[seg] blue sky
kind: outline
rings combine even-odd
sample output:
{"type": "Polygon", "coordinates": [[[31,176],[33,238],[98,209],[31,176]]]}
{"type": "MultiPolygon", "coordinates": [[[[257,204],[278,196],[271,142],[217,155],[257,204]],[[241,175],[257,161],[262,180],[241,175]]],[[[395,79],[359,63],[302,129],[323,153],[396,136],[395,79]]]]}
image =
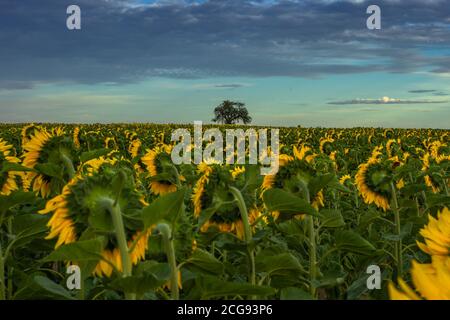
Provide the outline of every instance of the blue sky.
{"type": "Polygon", "coordinates": [[[297,1],[179,0],[144,1],[130,0],[61,0],[25,1],[0,0],[0,122],[127,122],[190,123],[196,120],[211,121],[213,108],[225,99],[245,102],[256,124],[343,127],[364,126],[449,128],[450,110],[450,8],[445,0],[392,0],[376,1],[382,10],[382,29],[371,31],[366,28],[366,9],[373,1],[301,0],[297,1]],[[82,30],[68,31],[65,26],[65,8],[70,4],[78,4],[82,11],[82,30]]]}

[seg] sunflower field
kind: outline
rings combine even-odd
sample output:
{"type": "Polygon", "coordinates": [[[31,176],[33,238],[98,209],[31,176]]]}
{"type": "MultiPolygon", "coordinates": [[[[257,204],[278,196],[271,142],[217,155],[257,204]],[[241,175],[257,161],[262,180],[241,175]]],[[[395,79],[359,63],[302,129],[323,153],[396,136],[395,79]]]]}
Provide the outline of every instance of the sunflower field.
{"type": "Polygon", "coordinates": [[[131,124],[97,125],[2,124],[0,128],[0,299],[78,299],[97,300],[142,299],[146,300],[193,299],[334,299],[450,299],[450,171],[449,130],[356,128],[350,129],[300,128],[280,128],[280,169],[275,175],[261,176],[259,165],[226,165],[209,162],[175,165],[171,160],[171,133],[179,125],[131,124]],[[379,280],[371,283],[371,270],[379,271],[379,280]]]}

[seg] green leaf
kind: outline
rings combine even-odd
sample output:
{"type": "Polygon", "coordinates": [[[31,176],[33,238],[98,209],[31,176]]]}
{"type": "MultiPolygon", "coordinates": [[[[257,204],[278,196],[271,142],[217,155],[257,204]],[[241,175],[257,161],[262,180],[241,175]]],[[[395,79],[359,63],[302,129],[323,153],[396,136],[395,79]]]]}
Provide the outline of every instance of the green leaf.
{"type": "Polygon", "coordinates": [[[44,175],[58,179],[62,180],[62,167],[52,163],[46,163],[44,164],[37,164],[34,168],[39,172],[44,175]]]}
{"type": "Polygon", "coordinates": [[[196,249],[190,258],[186,262],[187,265],[191,265],[199,269],[208,273],[220,275],[224,272],[224,265],[216,258],[208,252],[200,249],[196,249]]]}
{"type": "Polygon", "coordinates": [[[280,294],[280,299],[283,300],[314,300],[314,298],[307,292],[299,288],[293,287],[287,287],[289,288],[285,288],[281,289],[280,294]]]}
{"type": "Polygon", "coordinates": [[[340,191],[344,193],[350,193],[352,192],[349,188],[344,185],[341,184],[337,178],[338,177],[335,177],[329,182],[328,187],[329,187],[335,190],[340,191]]]}
{"type": "Polygon", "coordinates": [[[25,214],[16,216],[13,220],[13,224],[12,233],[16,236],[16,240],[14,244],[14,247],[24,246],[34,239],[38,238],[48,231],[47,223],[48,221],[48,217],[38,214],[33,213],[31,214],[25,214]]]}
{"type": "Polygon", "coordinates": [[[266,206],[269,211],[279,211],[285,213],[289,213],[293,215],[302,214],[307,214],[315,216],[319,216],[317,212],[307,201],[292,194],[283,190],[274,188],[268,190],[263,193],[263,199],[266,206]]]}
{"type": "Polygon", "coordinates": [[[408,222],[401,226],[401,228],[400,235],[392,234],[383,234],[382,238],[391,241],[397,241],[401,240],[406,237],[410,235],[412,231],[413,225],[411,222],[408,222]]]}
{"type": "Polygon", "coordinates": [[[327,186],[335,177],[336,176],[333,173],[317,176],[311,179],[308,184],[308,188],[311,195],[314,195],[327,186]]]}
{"type": "Polygon", "coordinates": [[[5,162],[3,163],[2,164],[2,168],[0,172],[1,173],[9,172],[12,171],[21,172],[25,172],[34,171],[34,169],[28,168],[16,163],[5,162]]]}
{"type": "Polygon", "coordinates": [[[403,187],[401,191],[405,196],[416,196],[423,191],[425,191],[427,188],[428,187],[424,184],[410,184],[403,187]]]}
{"type": "Polygon", "coordinates": [[[136,274],[132,276],[124,278],[119,278],[115,280],[111,283],[111,287],[117,290],[120,290],[124,292],[136,293],[137,295],[141,296],[147,292],[155,289],[163,285],[169,280],[170,276],[170,269],[168,264],[158,263],[154,261],[146,261],[140,268],[136,270],[136,274]]]}
{"type": "Polygon", "coordinates": [[[13,207],[17,205],[24,204],[34,203],[36,200],[35,194],[32,192],[27,192],[17,191],[17,192],[10,193],[12,194],[6,196],[2,195],[0,197],[0,212],[5,212],[13,207]]]}
{"type": "Polygon", "coordinates": [[[332,228],[337,228],[345,226],[345,223],[342,215],[340,210],[326,209],[320,211],[319,216],[320,214],[320,220],[321,224],[323,227],[332,228]]]}
{"type": "Polygon", "coordinates": [[[81,162],[84,163],[90,160],[106,155],[112,150],[107,148],[101,148],[103,149],[98,149],[90,151],[84,152],[81,154],[80,159],[81,162]]]}
{"type": "Polygon", "coordinates": [[[174,221],[178,216],[182,210],[184,206],[184,198],[186,190],[187,189],[183,188],[175,192],[167,194],[158,198],[148,206],[142,210],[142,218],[146,229],[154,225],[158,222],[162,220],[174,221]]]}
{"type": "Polygon", "coordinates": [[[381,216],[379,211],[368,209],[370,210],[361,215],[360,222],[358,227],[362,230],[367,229],[368,225],[373,222],[381,216]]]}
{"type": "Polygon", "coordinates": [[[360,235],[353,231],[347,230],[342,231],[336,231],[335,236],[336,245],[338,249],[343,251],[350,252],[362,255],[372,255],[377,251],[375,247],[369,242],[360,236],[360,235]]]}
{"type": "Polygon", "coordinates": [[[204,300],[223,297],[230,296],[235,296],[239,295],[244,296],[249,296],[253,295],[260,296],[264,296],[271,295],[275,293],[275,289],[265,286],[254,286],[248,283],[232,282],[225,281],[213,276],[203,276],[195,278],[195,282],[196,283],[195,294],[198,299],[204,300]]]}
{"type": "Polygon", "coordinates": [[[259,184],[261,178],[260,169],[258,165],[245,164],[245,184],[247,189],[249,190],[253,190],[257,188],[259,184]]]}
{"type": "Polygon", "coordinates": [[[54,296],[59,299],[76,300],[71,296],[70,292],[60,285],[43,276],[38,275],[33,278],[34,282],[40,287],[54,296]]]}
{"type": "Polygon", "coordinates": [[[290,271],[295,271],[299,273],[305,273],[304,269],[296,257],[289,253],[283,253],[275,255],[271,254],[267,254],[264,251],[256,256],[256,268],[257,272],[263,272],[267,273],[271,275],[284,275],[290,271]]]}
{"type": "Polygon", "coordinates": [[[198,221],[198,228],[200,229],[203,225],[205,223],[209,220],[220,207],[222,204],[221,202],[215,201],[211,206],[206,209],[201,211],[198,221]]]}
{"type": "Polygon", "coordinates": [[[338,286],[343,284],[347,275],[348,274],[344,273],[340,270],[330,270],[319,279],[313,282],[313,286],[316,288],[330,288],[338,286]]]}
{"type": "Polygon", "coordinates": [[[104,247],[104,237],[96,237],[98,238],[87,240],[79,241],[61,246],[45,258],[44,257],[44,262],[53,261],[86,261],[91,260],[96,261],[100,260],[102,251],[104,247]]]}

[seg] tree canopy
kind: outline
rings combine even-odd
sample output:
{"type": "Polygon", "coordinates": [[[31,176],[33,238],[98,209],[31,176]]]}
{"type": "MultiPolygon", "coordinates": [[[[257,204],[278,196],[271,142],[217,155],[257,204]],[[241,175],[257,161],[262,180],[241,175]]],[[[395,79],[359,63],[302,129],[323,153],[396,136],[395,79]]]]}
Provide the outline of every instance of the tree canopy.
{"type": "Polygon", "coordinates": [[[245,124],[251,123],[252,119],[248,112],[247,108],[246,108],[244,103],[238,102],[234,102],[229,100],[225,100],[218,106],[214,109],[214,113],[215,117],[211,120],[214,122],[218,122],[224,124],[235,124],[241,121],[245,124]]]}

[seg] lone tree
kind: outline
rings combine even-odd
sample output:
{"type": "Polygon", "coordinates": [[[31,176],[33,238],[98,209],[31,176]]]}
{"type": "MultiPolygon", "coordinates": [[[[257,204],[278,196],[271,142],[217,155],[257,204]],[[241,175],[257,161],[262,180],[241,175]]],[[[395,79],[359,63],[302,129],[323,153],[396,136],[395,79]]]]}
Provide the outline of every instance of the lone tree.
{"type": "Polygon", "coordinates": [[[214,113],[215,117],[211,120],[214,122],[218,122],[224,124],[235,124],[241,121],[245,124],[251,123],[252,119],[247,110],[244,103],[225,100],[218,106],[214,109],[214,113]]]}

